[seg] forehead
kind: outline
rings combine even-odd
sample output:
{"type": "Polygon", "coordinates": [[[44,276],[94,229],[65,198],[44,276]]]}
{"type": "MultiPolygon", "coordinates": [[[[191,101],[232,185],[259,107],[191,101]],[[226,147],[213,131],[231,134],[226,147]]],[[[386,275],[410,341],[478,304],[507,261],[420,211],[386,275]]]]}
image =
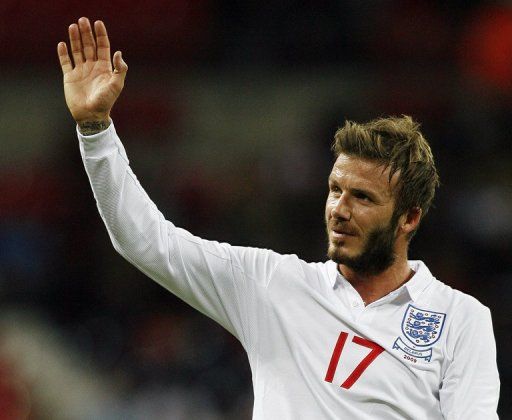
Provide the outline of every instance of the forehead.
{"type": "Polygon", "coordinates": [[[340,154],[334,164],[329,177],[330,181],[335,182],[346,188],[353,188],[369,190],[380,195],[388,196],[392,196],[397,182],[398,174],[394,174],[390,185],[389,180],[390,169],[383,166],[375,161],[360,158],[344,154],[340,154]]]}

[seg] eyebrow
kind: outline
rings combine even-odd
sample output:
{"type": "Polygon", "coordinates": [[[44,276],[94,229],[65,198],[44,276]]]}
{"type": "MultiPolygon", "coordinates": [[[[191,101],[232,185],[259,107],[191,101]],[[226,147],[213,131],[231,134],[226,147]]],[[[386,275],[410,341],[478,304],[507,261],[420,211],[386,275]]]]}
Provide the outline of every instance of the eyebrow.
{"type": "Polygon", "coordinates": [[[361,194],[365,195],[374,201],[378,199],[377,194],[371,191],[358,188],[351,188],[350,191],[353,194],[361,194]]]}
{"type": "MultiPolygon", "coordinates": [[[[363,194],[367,196],[373,200],[378,200],[379,198],[379,194],[371,190],[369,190],[362,188],[349,188],[348,190],[353,194],[363,194]]],[[[339,185],[335,179],[331,176],[329,176],[328,179],[328,183],[330,184],[334,184],[339,185]]]]}

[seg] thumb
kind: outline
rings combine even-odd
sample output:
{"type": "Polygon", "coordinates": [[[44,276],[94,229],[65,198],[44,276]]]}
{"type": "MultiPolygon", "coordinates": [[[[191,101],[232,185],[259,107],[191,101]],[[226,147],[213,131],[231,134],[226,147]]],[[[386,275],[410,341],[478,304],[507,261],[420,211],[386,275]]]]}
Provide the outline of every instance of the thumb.
{"type": "Polygon", "coordinates": [[[124,60],[123,60],[121,51],[116,51],[113,57],[113,62],[114,68],[113,75],[114,83],[119,85],[122,88],[128,70],[128,66],[124,60]]]}

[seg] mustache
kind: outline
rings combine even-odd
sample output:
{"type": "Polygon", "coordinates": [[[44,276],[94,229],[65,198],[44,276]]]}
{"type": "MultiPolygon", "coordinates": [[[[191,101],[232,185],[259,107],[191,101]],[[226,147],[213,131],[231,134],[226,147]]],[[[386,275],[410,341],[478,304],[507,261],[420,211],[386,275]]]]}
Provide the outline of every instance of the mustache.
{"type": "Polygon", "coordinates": [[[358,230],[356,229],[347,222],[339,221],[332,221],[328,223],[329,230],[333,230],[339,233],[342,233],[350,235],[356,235],[358,234],[358,230]]]}

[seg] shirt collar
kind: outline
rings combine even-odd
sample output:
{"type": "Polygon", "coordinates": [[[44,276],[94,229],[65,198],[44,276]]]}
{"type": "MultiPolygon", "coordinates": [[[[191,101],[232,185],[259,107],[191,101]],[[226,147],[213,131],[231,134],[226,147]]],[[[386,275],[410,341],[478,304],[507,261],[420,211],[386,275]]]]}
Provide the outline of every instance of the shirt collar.
{"type": "Polygon", "coordinates": [[[415,273],[411,279],[405,283],[402,287],[406,288],[412,300],[416,301],[429,284],[433,281],[433,276],[427,266],[422,261],[418,260],[409,260],[408,262],[409,266],[415,273]]]}
{"type": "MultiPolygon", "coordinates": [[[[424,290],[430,284],[433,279],[433,276],[427,266],[421,260],[409,260],[408,262],[409,266],[415,273],[411,279],[398,289],[392,293],[397,294],[405,289],[408,293],[412,301],[416,301],[424,290]]],[[[330,259],[327,263],[328,278],[332,288],[335,287],[338,276],[341,276],[337,268],[337,264],[330,259]]]]}
{"type": "Polygon", "coordinates": [[[331,287],[334,288],[338,275],[342,275],[338,272],[337,265],[334,261],[330,260],[326,262],[328,276],[331,287]]]}

